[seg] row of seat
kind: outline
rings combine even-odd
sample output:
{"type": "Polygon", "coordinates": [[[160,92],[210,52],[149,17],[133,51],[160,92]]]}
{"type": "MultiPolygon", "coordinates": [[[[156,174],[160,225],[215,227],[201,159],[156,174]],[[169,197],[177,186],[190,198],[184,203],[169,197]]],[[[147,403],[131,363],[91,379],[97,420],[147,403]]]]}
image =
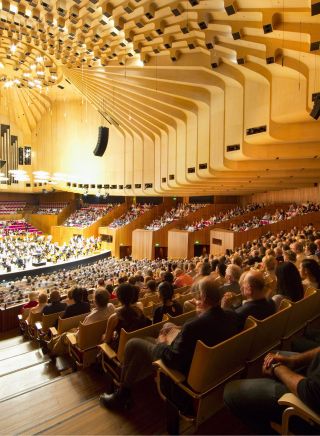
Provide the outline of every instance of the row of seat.
{"type": "Polygon", "coordinates": [[[308,295],[301,301],[294,303],[283,300],[277,313],[261,321],[250,316],[247,320],[243,331],[237,335],[213,347],[208,347],[198,340],[189,373],[187,377],[165,366],[163,362],[159,360],[154,363],[157,370],[157,384],[160,395],[164,397],[161,387],[160,381],[162,373],[194,400],[195,410],[193,421],[196,428],[223,406],[222,398],[224,385],[233,378],[258,376],[257,372],[261,373],[261,364],[264,355],[274,349],[286,349],[293,336],[304,330],[307,324],[319,317],[320,313],[320,291],[310,290],[308,295]]]}
{"type": "MultiPolygon", "coordinates": [[[[234,378],[246,376],[256,376],[261,367],[261,360],[265,354],[275,348],[287,348],[292,337],[303,330],[307,324],[318,318],[320,313],[320,292],[310,288],[303,299],[295,303],[283,299],[277,313],[261,321],[249,316],[243,331],[231,338],[213,347],[209,347],[200,341],[197,343],[189,373],[187,377],[182,374],[167,367],[160,360],[154,363],[157,370],[157,384],[160,395],[164,398],[160,382],[162,374],[168,378],[194,400],[195,410],[193,421],[195,428],[215,413],[222,405],[222,394],[225,383],[234,378]]],[[[101,321],[87,326],[81,323],[86,315],[64,319],[59,318],[59,314],[48,315],[42,317],[42,323],[36,322],[33,330],[29,331],[30,336],[39,338],[49,334],[53,336],[67,332],[73,328],[79,326],[78,334],[68,333],[69,353],[79,367],[87,367],[96,360],[98,350],[102,351],[102,367],[115,384],[119,384],[126,343],[132,338],[157,337],[164,323],[169,320],[178,325],[182,325],[189,319],[195,315],[196,311],[191,311],[174,318],[167,317],[164,321],[133,332],[128,332],[121,330],[118,349],[116,353],[108,344],[100,344],[101,337],[107,327],[107,321],[101,321]],[[58,319],[58,329],[50,326],[58,319]]]]}

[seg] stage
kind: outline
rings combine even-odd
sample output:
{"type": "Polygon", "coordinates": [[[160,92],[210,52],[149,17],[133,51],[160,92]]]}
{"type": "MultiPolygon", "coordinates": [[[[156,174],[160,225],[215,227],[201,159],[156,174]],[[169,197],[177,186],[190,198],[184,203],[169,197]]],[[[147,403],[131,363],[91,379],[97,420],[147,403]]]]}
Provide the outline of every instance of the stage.
{"type": "Polygon", "coordinates": [[[0,274],[0,281],[11,281],[23,278],[25,276],[29,276],[33,277],[37,275],[47,274],[64,269],[68,270],[69,269],[75,268],[81,265],[86,265],[94,263],[100,260],[108,258],[111,254],[110,250],[106,251],[103,251],[98,254],[94,254],[89,256],[84,256],[74,259],[57,263],[48,262],[43,266],[31,266],[25,269],[17,269],[14,271],[8,272],[4,272],[0,274]]]}

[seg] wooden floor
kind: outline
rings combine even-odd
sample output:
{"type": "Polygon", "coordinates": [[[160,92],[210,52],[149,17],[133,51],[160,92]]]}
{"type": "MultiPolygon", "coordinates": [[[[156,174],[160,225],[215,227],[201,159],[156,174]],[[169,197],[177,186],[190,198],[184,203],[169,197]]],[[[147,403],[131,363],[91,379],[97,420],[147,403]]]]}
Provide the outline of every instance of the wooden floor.
{"type": "MultiPolygon", "coordinates": [[[[1,434],[23,434],[98,435],[145,435],[152,434],[157,435],[166,433],[164,404],[156,391],[155,384],[152,379],[147,379],[136,386],[133,392],[134,404],[131,410],[123,413],[107,410],[99,404],[99,395],[106,390],[105,375],[93,368],[72,373],[63,377],[59,375],[53,363],[44,355],[34,342],[26,342],[15,332],[0,338],[0,398],[1,434]]],[[[248,429],[243,427],[224,407],[219,413],[200,427],[197,434],[248,434],[248,429]]]]}

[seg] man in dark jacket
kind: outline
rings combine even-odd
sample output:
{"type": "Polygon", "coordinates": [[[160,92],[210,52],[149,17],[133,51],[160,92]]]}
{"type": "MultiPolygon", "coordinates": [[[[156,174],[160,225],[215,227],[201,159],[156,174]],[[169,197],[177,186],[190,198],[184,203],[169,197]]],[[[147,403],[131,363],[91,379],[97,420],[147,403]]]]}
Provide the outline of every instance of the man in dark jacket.
{"type": "Polygon", "coordinates": [[[104,394],[99,398],[104,405],[109,408],[116,407],[124,407],[128,406],[130,397],[130,389],[134,383],[148,376],[152,373],[152,362],[160,358],[169,367],[180,371],[186,375],[190,368],[197,340],[200,340],[209,346],[213,346],[227,339],[236,334],[239,330],[238,315],[231,311],[224,311],[220,306],[220,295],[218,285],[209,277],[202,280],[200,284],[200,315],[187,322],[171,344],[168,343],[168,337],[164,334],[159,336],[158,340],[153,342],[147,340],[136,338],[131,339],[127,344],[126,348],[122,373],[122,383],[119,390],[112,395],[104,394]]]}
{"type": "Polygon", "coordinates": [[[61,299],[60,292],[56,289],[50,292],[50,303],[45,306],[42,312],[44,315],[48,315],[56,313],[65,311],[66,307],[67,307],[66,303],[60,302],[61,299]]]}
{"type": "Polygon", "coordinates": [[[84,289],[82,288],[77,288],[77,287],[73,289],[72,294],[72,298],[75,302],[76,303],[70,305],[66,308],[65,312],[62,317],[63,319],[72,317],[90,312],[90,303],[86,301],[83,301],[84,289]]]}
{"type": "MultiPolygon", "coordinates": [[[[239,317],[240,325],[242,328],[248,316],[252,316],[257,319],[261,320],[273,315],[276,311],[276,307],[274,301],[266,298],[266,291],[265,282],[262,272],[251,270],[246,273],[241,290],[244,298],[242,305],[235,309],[235,311],[239,317]]],[[[232,302],[234,298],[234,294],[228,292],[223,296],[222,303],[222,307],[227,308],[232,308],[232,302]]]]}

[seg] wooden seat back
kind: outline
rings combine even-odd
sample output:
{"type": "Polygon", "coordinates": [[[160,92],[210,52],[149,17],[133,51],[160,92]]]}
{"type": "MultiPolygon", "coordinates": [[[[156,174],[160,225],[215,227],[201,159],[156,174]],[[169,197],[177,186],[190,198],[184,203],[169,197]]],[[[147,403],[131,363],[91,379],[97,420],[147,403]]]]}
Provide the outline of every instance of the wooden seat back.
{"type": "Polygon", "coordinates": [[[64,312],[65,311],[60,311],[62,312],[57,312],[52,314],[44,315],[42,315],[42,321],[41,319],[42,326],[41,330],[45,333],[47,332],[49,328],[54,326],[56,322],[59,318],[64,312]]]}
{"type": "Polygon", "coordinates": [[[87,313],[63,319],[61,318],[58,319],[58,326],[57,331],[58,335],[59,335],[72,329],[78,327],[80,322],[84,320],[84,318],[89,314],[87,313]]]}
{"type": "Polygon", "coordinates": [[[174,290],[175,295],[176,294],[180,294],[181,295],[186,293],[190,293],[189,292],[191,288],[190,284],[185,286],[181,287],[174,290]]]}
{"type": "Polygon", "coordinates": [[[292,309],[283,335],[285,340],[289,338],[304,327],[308,321],[314,317],[316,313],[319,313],[319,308],[320,302],[319,298],[318,291],[314,291],[302,299],[296,302],[291,302],[292,306],[292,309]]]}
{"type": "Polygon", "coordinates": [[[128,341],[133,338],[143,338],[150,337],[157,338],[161,329],[166,321],[162,321],[160,322],[131,332],[127,332],[123,329],[121,329],[119,343],[117,353],[117,357],[120,363],[123,363],[125,347],[128,341]]]}
{"type": "Polygon", "coordinates": [[[143,312],[146,317],[152,319],[153,314],[154,310],[154,304],[151,300],[148,305],[143,307],[143,312]]]}
{"type": "Polygon", "coordinates": [[[79,325],[79,330],[77,336],[77,345],[80,350],[85,350],[97,346],[101,341],[102,336],[106,330],[108,319],[100,321],[90,324],[84,325],[81,321],[79,325]]]}
{"type": "Polygon", "coordinates": [[[314,287],[311,286],[307,287],[307,288],[304,293],[304,298],[309,296],[313,294],[313,293],[317,291],[318,290],[314,287]]]}
{"type": "Polygon", "coordinates": [[[28,326],[33,328],[36,323],[37,322],[42,320],[42,312],[40,312],[34,313],[30,311],[28,319],[28,326]]]}
{"type": "Polygon", "coordinates": [[[144,307],[150,306],[148,305],[151,303],[152,303],[156,304],[160,302],[158,294],[157,293],[154,295],[152,295],[141,298],[140,300],[142,303],[144,307]]]}
{"type": "Polygon", "coordinates": [[[195,293],[191,292],[183,294],[182,295],[180,294],[176,296],[175,295],[174,301],[178,302],[182,307],[184,303],[184,302],[191,299],[195,297],[195,293]]]}
{"type": "Polygon", "coordinates": [[[182,314],[175,317],[173,317],[169,314],[167,314],[168,322],[171,322],[177,325],[182,326],[183,324],[196,316],[196,310],[191,310],[193,311],[186,312],[182,314]]]}
{"type": "Polygon", "coordinates": [[[246,323],[243,331],[221,343],[211,347],[206,346],[203,342],[197,341],[195,350],[188,376],[187,381],[192,390],[199,393],[203,393],[217,385],[221,382],[238,373],[245,368],[245,363],[251,348],[253,339],[256,333],[257,325],[253,319],[248,319],[246,323]]]}
{"type": "Polygon", "coordinates": [[[272,315],[262,320],[258,320],[251,316],[247,319],[252,319],[257,324],[257,328],[256,332],[248,358],[249,361],[255,360],[281,343],[281,339],[285,331],[290,314],[292,310],[292,306],[290,301],[284,299],[281,303],[279,311],[272,315]]]}

